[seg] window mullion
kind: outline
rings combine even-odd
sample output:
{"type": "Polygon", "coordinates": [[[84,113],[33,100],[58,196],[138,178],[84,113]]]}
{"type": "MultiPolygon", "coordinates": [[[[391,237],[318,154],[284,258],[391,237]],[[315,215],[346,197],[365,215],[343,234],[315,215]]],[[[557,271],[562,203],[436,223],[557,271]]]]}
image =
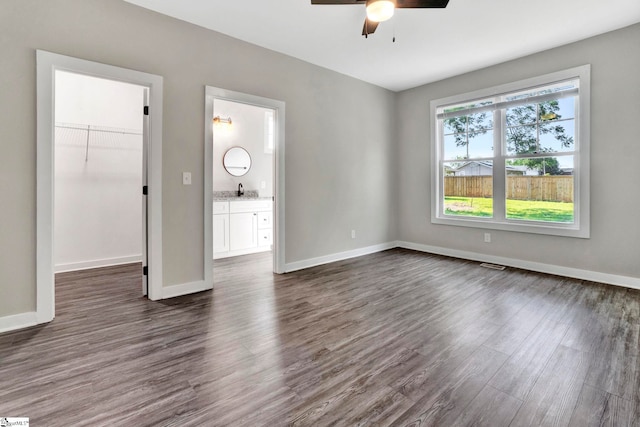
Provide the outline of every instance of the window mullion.
{"type": "Polygon", "coordinates": [[[438,143],[437,148],[438,168],[437,191],[437,197],[436,208],[439,216],[444,214],[444,163],[443,159],[444,155],[444,120],[440,119],[437,123],[437,133],[438,131],[437,139],[438,143]]]}
{"type": "Polygon", "coordinates": [[[466,145],[465,143],[466,149],[466,159],[469,159],[469,117],[467,116],[465,123],[465,131],[466,145]]]}
{"type": "Polygon", "coordinates": [[[493,177],[493,211],[494,219],[500,221],[504,220],[506,215],[506,201],[505,203],[506,191],[505,162],[505,142],[504,129],[506,129],[506,109],[494,110],[494,136],[493,140],[494,146],[493,177]]]}
{"type": "Polygon", "coordinates": [[[536,104],[536,118],[535,122],[536,130],[536,152],[540,152],[540,104],[536,104]]]}

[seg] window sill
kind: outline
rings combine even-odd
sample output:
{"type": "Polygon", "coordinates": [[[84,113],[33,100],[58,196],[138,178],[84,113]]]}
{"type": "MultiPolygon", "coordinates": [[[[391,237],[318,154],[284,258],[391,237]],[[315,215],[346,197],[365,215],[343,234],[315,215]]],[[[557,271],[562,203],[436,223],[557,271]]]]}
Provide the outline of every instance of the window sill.
{"type": "Polygon", "coordinates": [[[589,229],[580,229],[577,224],[543,223],[524,223],[520,221],[498,221],[494,219],[472,218],[463,218],[448,216],[432,216],[431,221],[434,224],[458,226],[484,229],[501,230],[515,232],[538,234],[589,239],[590,235],[589,229]]]}

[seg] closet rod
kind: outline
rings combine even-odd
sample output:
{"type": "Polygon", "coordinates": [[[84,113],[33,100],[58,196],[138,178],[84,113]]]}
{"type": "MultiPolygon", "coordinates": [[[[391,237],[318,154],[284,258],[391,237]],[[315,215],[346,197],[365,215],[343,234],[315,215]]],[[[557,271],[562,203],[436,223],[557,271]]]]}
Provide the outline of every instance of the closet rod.
{"type": "Polygon", "coordinates": [[[59,125],[55,125],[56,128],[72,129],[77,130],[96,132],[113,133],[119,134],[136,135],[142,135],[142,132],[131,132],[123,131],[107,130],[103,130],[92,128],[91,125],[87,125],[87,127],[79,127],[59,125]]]}
{"type": "Polygon", "coordinates": [[[85,163],[88,159],[90,132],[96,132],[109,133],[125,135],[143,135],[143,132],[133,132],[113,130],[101,129],[97,129],[89,125],[79,125],[75,126],[71,125],[56,124],[54,128],[66,129],[79,130],[87,132],[85,153],[85,163]]]}

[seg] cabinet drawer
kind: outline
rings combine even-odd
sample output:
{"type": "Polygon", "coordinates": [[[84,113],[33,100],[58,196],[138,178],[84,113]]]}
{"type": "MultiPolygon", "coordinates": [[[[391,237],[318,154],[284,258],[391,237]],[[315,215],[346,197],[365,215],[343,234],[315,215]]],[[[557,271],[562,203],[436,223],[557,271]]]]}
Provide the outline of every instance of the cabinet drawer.
{"type": "Polygon", "coordinates": [[[249,212],[268,211],[272,209],[272,200],[250,200],[246,201],[230,201],[230,213],[242,213],[249,212]]]}
{"type": "Polygon", "coordinates": [[[264,212],[258,212],[258,229],[268,229],[272,228],[272,212],[270,211],[266,211],[264,212]]]}
{"type": "Polygon", "coordinates": [[[258,230],[258,246],[270,246],[272,243],[272,230],[270,229],[260,229],[262,230],[258,230]]]}
{"type": "Polygon", "coordinates": [[[218,202],[213,202],[213,214],[221,214],[228,213],[229,211],[229,202],[223,201],[216,201],[218,202]]]}

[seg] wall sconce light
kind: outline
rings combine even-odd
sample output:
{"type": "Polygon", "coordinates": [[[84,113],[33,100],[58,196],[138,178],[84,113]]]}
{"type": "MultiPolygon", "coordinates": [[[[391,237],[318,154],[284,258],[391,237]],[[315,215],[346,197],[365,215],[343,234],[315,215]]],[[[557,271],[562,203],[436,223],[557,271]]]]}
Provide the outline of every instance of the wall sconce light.
{"type": "Polygon", "coordinates": [[[233,125],[232,124],[232,120],[231,117],[223,118],[225,117],[215,116],[213,119],[213,123],[216,124],[226,124],[229,126],[233,125]]]}

